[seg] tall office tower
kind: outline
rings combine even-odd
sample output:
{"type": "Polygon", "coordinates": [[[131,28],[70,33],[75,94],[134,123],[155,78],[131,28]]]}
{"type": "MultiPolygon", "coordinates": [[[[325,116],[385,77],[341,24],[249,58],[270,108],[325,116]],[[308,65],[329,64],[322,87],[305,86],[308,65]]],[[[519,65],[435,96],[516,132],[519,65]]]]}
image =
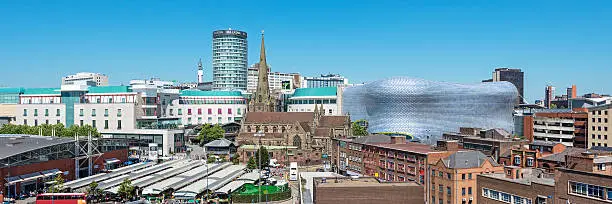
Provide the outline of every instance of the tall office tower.
{"type": "Polygon", "coordinates": [[[247,54],[248,50],[247,41],[247,33],[242,31],[227,29],[229,30],[218,30],[213,32],[213,42],[212,49],[213,59],[212,63],[213,73],[213,90],[246,90],[247,86],[247,54]]]}
{"type": "Polygon", "coordinates": [[[550,108],[551,106],[553,98],[554,100],[554,95],[555,87],[551,86],[546,86],[545,91],[545,95],[544,104],[545,108],[550,108]]]}
{"type": "Polygon", "coordinates": [[[569,99],[576,98],[577,96],[577,94],[576,85],[572,85],[571,87],[567,88],[567,98],[569,99]]]}
{"type": "Polygon", "coordinates": [[[203,67],[201,59],[200,60],[198,64],[197,79],[198,79],[197,82],[198,84],[202,84],[204,83],[203,76],[203,67]]]}
{"type": "Polygon", "coordinates": [[[524,81],[524,74],[520,69],[502,68],[498,68],[494,70],[492,80],[494,82],[502,81],[506,81],[511,83],[514,84],[517,89],[519,94],[519,98],[517,99],[517,103],[520,104],[524,103],[524,81]]]}

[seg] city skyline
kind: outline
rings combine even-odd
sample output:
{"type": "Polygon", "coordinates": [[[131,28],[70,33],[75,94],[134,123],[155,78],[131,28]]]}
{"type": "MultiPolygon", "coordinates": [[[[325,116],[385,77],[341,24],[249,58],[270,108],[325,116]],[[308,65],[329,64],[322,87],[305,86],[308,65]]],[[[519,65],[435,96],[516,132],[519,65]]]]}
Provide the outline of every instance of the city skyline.
{"type": "MultiPolygon", "coordinates": [[[[0,79],[0,86],[19,87],[57,87],[62,76],[79,72],[96,72],[108,75],[110,85],[126,84],[132,79],[159,77],[166,80],[196,81],[197,61],[202,57],[206,82],[211,80],[212,70],[210,33],[215,30],[231,28],[244,31],[251,34],[249,47],[258,48],[256,36],[264,28],[266,32],[269,64],[278,72],[298,72],[306,76],[328,73],[340,73],[354,83],[376,80],[394,76],[404,76],[459,83],[476,83],[490,76],[492,70],[499,67],[521,68],[525,74],[525,95],[528,103],[544,98],[543,87],[549,83],[561,90],[576,83],[579,95],[591,92],[610,94],[611,81],[604,79],[611,74],[609,54],[611,41],[605,37],[611,33],[610,20],[603,15],[610,12],[606,2],[594,2],[590,5],[531,3],[527,6],[518,3],[470,4],[447,3],[443,5],[432,3],[421,4],[397,2],[382,4],[370,4],[357,1],[350,5],[332,2],[323,9],[315,6],[281,3],[264,3],[266,12],[257,12],[257,4],[246,2],[230,5],[208,2],[185,1],[180,6],[154,2],[142,8],[143,2],[122,2],[121,7],[111,3],[75,3],[70,6],[65,2],[31,4],[20,2],[2,3],[0,18],[14,19],[0,27],[5,32],[0,35],[0,66],[5,74],[0,79]],[[216,18],[224,12],[229,12],[224,18],[216,18]],[[367,14],[372,11],[379,13],[375,17],[367,14]]],[[[248,65],[257,62],[258,49],[250,49],[248,65]]]]}

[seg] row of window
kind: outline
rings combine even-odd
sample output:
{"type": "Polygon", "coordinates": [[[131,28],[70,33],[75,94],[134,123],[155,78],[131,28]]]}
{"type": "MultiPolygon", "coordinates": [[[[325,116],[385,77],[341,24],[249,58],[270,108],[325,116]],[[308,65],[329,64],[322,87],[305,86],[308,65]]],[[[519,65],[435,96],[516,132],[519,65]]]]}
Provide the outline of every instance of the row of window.
{"type": "MultiPolygon", "coordinates": [[[[592,115],[602,115],[602,111],[600,110],[598,111],[592,111],[592,115]]],[[[606,110],[604,110],[603,113],[603,115],[608,115],[608,111],[606,110]]]]}
{"type": "MultiPolygon", "coordinates": [[[[221,117],[217,117],[217,124],[223,124],[223,118],[221,117]]],[[[197,119],[197,123],[196,124],[203,124],[202,117],[198,117],[197,119]]],[[[207,123],[212,124],[213,124],[213,119],[212,117],[208,117],[207,119],[207,123]]],[[[192,121],[192,118],[187,118],[187,124],[190,125],[194,124],[192,121]]],[[[227,120],[228,124],[229,122],[233,122],[232,119],[233,119],[232,117],[228,117],[227,120]]]]}
{"type": "MultiPolygon", "coordinates": [[[[467,195],[472,195],[472,187],[468,187],[468,188],[463,187],[462,190],[462,194],[460,194],[464,196],[467,195]]],[[[447,195],[450,196],[452,195],[452,191],[450,186],[448,186],[446,187],[447,195]]],[[[444,185],[440,184],[439,183],[438,188],[439,192],[442,193],[444,192],[444,185]]],[[[436,191],[436,186],[434,185],[432,185],[432,191],[436,191]]]]}
{"type": "Polygon", "coordinates": [[[581,183],[579,182],[569,181],[569,190],[570,194],[580,195],[583,196],[594,199],[612,201],[612,187],[608,187],[589,184],[581,183]]]}
{"type": "MultiPolygon", "coordinates": [[[[526,164],[525,165],[529,167],[533,167],[534,165],[534,159],[532,157],[528,157],[526,160],[526,164]]],[[[522,162],[521,164],[521,156],[517,155],[515,156],[514,157],[514,164],[518,166],[521,166],[522,162]]]]}
{"type": "MultiPolygon", "coordinates": [[[[238,115],[242,115],[242,113],[246,113],[246,109],[237,108],[236,111],[236,112],[238,115]]],[[[192,109],[187,109],[187,115],[194,115],[196,111],[192,112],[192,109]]],[[[213,113],[213,109],[212,108],[208,108],[207,110],[207,114],[210,115],[214,114],[213,113]]],[[[177,115],[183,115],[183,109],[179,108],[177,110],[177,115]]],[[[233,110],[232,108],[228,108],[227,110],[227,114],[231,115],[233,114],[233,110]]],[[[222,108],[218,108],[217,110],[217,114],[223,114],[223,110],[222,108]]],[[[201,108],[198,108],[197,111],[197,115],[202,115],[202,113],[203,113],[201,108]]],[[[170,116],[174,116],[174,109],[168,109],[170,110],[169,114],[170,116]]]]}
{"type": "MultiPolygon", "coordinates": [[[[597,118],[597,122],[600,123],[602,123],[602,118],[597,118]]],[[[604,123],[608,123],[608,118],[604,118],[604,123]]],[[[592,122],[596,122],[596,118],[592,118],[592,122]]]]}
{"type": "MultiPolygon", "coordinates": [[[[108,120],[104,120],[104,125],[103,129],[109,129],[109,122],[108,120]]],[[[122,129],[122,122],[121,120],[117,120],[117,129],[122,129]]],[[[97,125],[96,120],[92,120],[92,123],[87,125],[90,125],[95,128],[97,128],[97,125]]],[[[79,125],[81,126],[85,125],[84,120],[80,120],[80,121],[79,125]]]]}
{"type": "MultiPolygon", "coordinates": [[[[312,112],[312,109],[299,109],[295,108],[297,109],[289,109],[289,112],[312,112]]],[[[331,109],[330,108],[327,112],[330,114],[333,114],[333,110],[331,109]]],[[[325,110],[324,111],[325,113],[325,110]]]]}
{"type": "Polygon", "coordinates": [[[599,146],[608,147],[608,144],[607,143],[603,143],[603,146],[602,143],[594,143],[593,141],[591,146],[599,146]]]}
{"type": "MultiPolygon", "coordinates": [[[[461,180],[466,180],[466,179],[470,180],[473,179],[473,174],[471,173],[466,173],[468,174],[463,173],[462,175],[461,173],[461,180]]],[[[431,178],[436,177],[436,170],[432,169],[431,172],[431,178]]],[[[441,171],[438,171],[438,177],[439,177],[443,178],[445,173],[441,171]]],[[[450,173],[446,173],[446,178],[450,180],[452,177],[450,173]]]]}
{"type": "Polygon", "coordinates": [[[483,188],[482,196],[486,198],[487,198],[499,201],[506,203],[517,204],[532,204],[532,200],[531,199],[515,195],[504,192],[494,190],[485,188],[483,188]]]}
{"type": "MultiPolygon", "coordinates": [[[[23,109],[23,116],[28,116],[28,109],[23,109]]],[[[49,109],[44,109],[44,116],[49,116],[49,109]]],[[[60,112],[61,112],[60,109],[56,109],[56,111],[55,116],[59,116],[61,115],[60,112]]],[[[34,116],[38,116],[38,109],[34,109],[33,117],[34,116]]]]}
{"type": "MultiPolygon", "coordinates": [[[[117,120],[117,129],[122,129],[122,122],[121,120],[117,120]]],[[[110,121],[106,120],[104,122],[104,129],[109,129],[109,122],[110,121]]],[[[97,128],[97,125],[96,120],[92,120],[92,123],[87,125],[90,125],[95,128],[97,128]]],[[[84,120],[80,120],[79,125],[81,126],[85,125],[84,120]]],[[[28,120],[24,118],[23,123],[24,125],[28,125],[28,120]]],[[[35,118],[33,126],[38,126],[38,120],[37,121],[35,118]]],[[[49,121],[50,120],[45,120],[45,124],[50,124],[49,121]]],[[[61,122],[60,120],[56,120],[56,124],[60,124],[61,122]]]]}
{"type": "MultiPolygon", "coordinates": [[[[602,139],[602,135],[597,135],[597,139],[601,140],[602,139]]],[[[607,140],[608,139],[608,135],[604,135],[604,140],[607,140]]],[[[595,134],[592,134],[592,139],[595,139],[595,134]]]]}
{"type": "Polygon", "coordinates": [[[179,102],[179,104],[246,104],[246,99],[180,99],[179,102]]]}
{"type": "Polygon", "coordinates": [[[304,100],[292,99],[288,101],[288,104],[336,104],[336,99],[332,99],[316,100],[304,100]]]}
{"type": "MultiPolygon", "coordinates": [[[[600,131],[602,131],[602,127],[601,126],[597,126],[597,130],[600,131]]],[[[595,131],[596,130],[596,126],[592,126],[592,130],[595,131]]],[[[608,131],[608,127],[604,126],[604,131],[608,131]]]]}
{"type": "MultiPolygon", "coordinates": [[[[122,115],[122,109],[117,109],[117,117],[121,117],[122,115]]],[[[97,116],[96,109],[91,109],[91,116],[97,116]]],[[[109,116],[109,109],[104,109],[104,116],[107,117],[109,116]]],[[[84,109],[80,109],[79,112],[79,116],[83,116],[85,115],[84,113],[84,109]]]]}

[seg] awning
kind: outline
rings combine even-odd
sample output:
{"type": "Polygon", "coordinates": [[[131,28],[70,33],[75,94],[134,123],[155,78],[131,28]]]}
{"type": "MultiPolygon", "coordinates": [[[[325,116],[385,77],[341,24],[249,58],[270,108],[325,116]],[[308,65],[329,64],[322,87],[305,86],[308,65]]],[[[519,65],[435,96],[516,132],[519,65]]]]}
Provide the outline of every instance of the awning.
{"type": "Polygon", "coordinates": [[[7,185],[12,185],[20,182],[23,180],[18,176],[14,176],[12,177],[6,177],[5,180],[7,181],[6,185],[9,186],[7,185]]]}
{"type": "Polygon", "coordinates": [[[121,161],[115,158],[109,158],[111,159],[106,159],[105,162],[105,164],[107,164],[120,163],[121,161]]]}
{"type": "Polygon", "coordinates": [[[33,180],[37,180],[39,178],[45,177],[39,172],[35,172],[35,173],[26,174],[18,176],[23,180],[20,182],[24,182],[33,180]]]}
{"type": "Polygon", "coordinates": [[[39,173],[43,174],[44,177],[48,177],[53,176],[59,174],[60,174],[63,172],[58,169],[52,169],[50,170],[46,170],[39,173]]]}

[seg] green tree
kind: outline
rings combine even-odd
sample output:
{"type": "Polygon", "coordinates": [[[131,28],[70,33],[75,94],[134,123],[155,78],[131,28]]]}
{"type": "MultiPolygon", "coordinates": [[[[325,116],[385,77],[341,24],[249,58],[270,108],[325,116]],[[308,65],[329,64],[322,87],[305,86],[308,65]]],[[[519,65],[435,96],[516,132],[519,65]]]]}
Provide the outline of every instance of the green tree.
{"type": "Polygon", "coordinates": [[[118,190],[117,192],[121,198],[130,199],[135,195],[135,189],[133,185],[132,187],[131,181],[127,178],[125,178],[120,185],[118,190]]]}
{"type": "Polygon", "coordinates": [[[250,169],[256,169],[257,167],[257,165],[255,161],[254,157],[250,157],[248,162],[247,164],[247,168],[250,169]]]}
{"type": "Polygon", "coordinates": [[[71,126],[66,129],[62,123],[50,125],[51,124],[42,124],[37,126],[19,125],[7,124],[0,127],[0,134],[24,134],[37,135],[41,134],[41,130],[43,136],[52,136],[55,129],[55,136],[62,137],[74,137],[75,133],[81,136],[87,136],[91,132],[92,136],[96,137],[100,137],[101,135],[96,129],[89,125],[80,126],[76,125],[71,126]]]}
{"type": "Polygon", "coordinates": [[[231,159],[231,160],[234,165],[238,165],[239,163],[239,159],[238,155],[234,155],[231,159]]]}
{"type": "Polygon", "coordinates": [[[101,194],[102,192],[102,190],[98,188],[99,184],[95,181],[91,182],[93,183],[90,183],[88,189],[87,187],[87,192],[90,196],[91,195],[95,197],[101,194]]]}
{"type": "Polygon", "coordinates": [[[259,165],[257,165],[259,169],[263,169],[261,168],[265,167],[269,166],[270,161],[269,154],[269,153],[265,147],[265,146],[261,145],[259,150],[255,153],[255,162],[259,165]],[[259,161],[260,151],[261,153],[261,161],[259,161]],[[261,162],[261,166],[260,167],[259,162],[261,162]]]}
{"type": "Polygon", "coordinates": [[[369,134],[366,128],[359,123],[367,123],[367,121],[363,120],[359,120],[354,122],[351,125],[351,129],[354,136],[365,136],[369,134]]]}
{"type": "Polygon", "coordinates": [[[49,187],[49,192],[52,193],[58,193],[62,191],[64,187],[64,180],[62,176],[62,174],[58,174],[55,178],[54,181],[55,181],[53,185],[49,187]]]}
{"type": "Polygon", "coordinates": [[[557,105],[555,104],[551,104],[550,107],[550,109],[557,109],[557,105]]]}
{"type": "Polygon", "coordinates": [[[202,124],[201,130],[198,135],[197,139],[200,143],[200,147],[207,143],[214,140],[219,139],[224,137],[225,132],[220,125],[217,124],[213,125],[208,124],[204,124],[203,126],[202,124]]]}
{"type": "Polygon", "coordinates": [[[215,163],[216,162],[216,158],[214,156],[210,155],[208,155],[207,158],[207,163],[215,163]]]}

